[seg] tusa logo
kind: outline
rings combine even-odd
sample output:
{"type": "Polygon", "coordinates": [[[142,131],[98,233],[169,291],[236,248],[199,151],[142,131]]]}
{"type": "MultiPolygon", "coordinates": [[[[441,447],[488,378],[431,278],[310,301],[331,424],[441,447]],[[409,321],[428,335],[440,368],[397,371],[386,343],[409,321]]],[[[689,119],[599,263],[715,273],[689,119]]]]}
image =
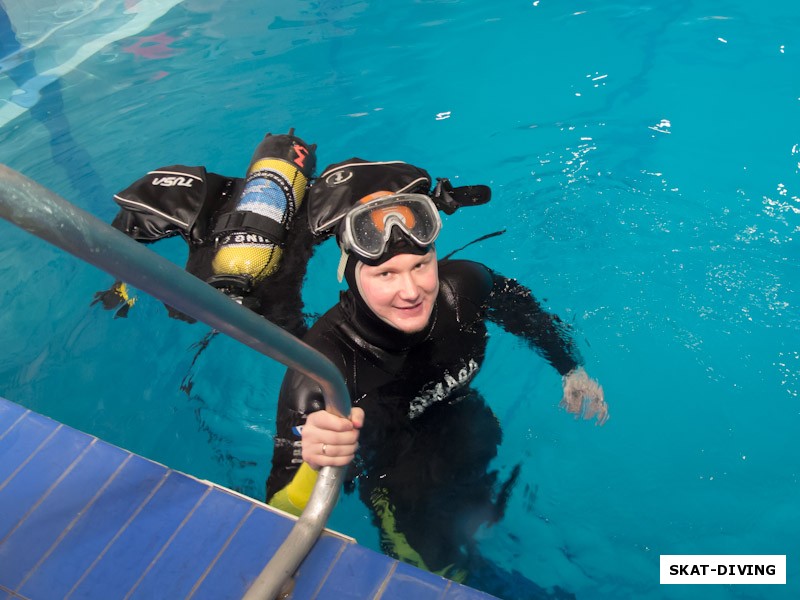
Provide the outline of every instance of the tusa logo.
{"type": "Polygon", "coordinates": [[[192,179],[180,176],[167,176],[165,177],[155,177],[152,181],[152,185],[167,187],[173,187],[177,186],[186,187],[192,187],[192,179]]]}
{"type": "Polygon", "coordinates": [[[328,186],[334,186],[342,184],[350,180],[353,176],[353,172],[348,170],[346,171],[337,170],[328,176],[325,181],[328,186]]]}

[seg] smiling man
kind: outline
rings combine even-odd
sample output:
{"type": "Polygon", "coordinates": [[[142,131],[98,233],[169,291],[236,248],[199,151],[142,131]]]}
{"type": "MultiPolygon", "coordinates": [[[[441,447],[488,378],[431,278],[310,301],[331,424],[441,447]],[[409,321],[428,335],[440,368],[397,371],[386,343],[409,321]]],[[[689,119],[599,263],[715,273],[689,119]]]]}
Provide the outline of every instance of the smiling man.
{"type": "Polygon", "coordinates": [[[340,418],[324,410],[323,395],[318,385],[298,372],[288,371],[280,393],[273,467],[266,489],[269,503],[297,514],[305,506],[320,467],[352,465],[351,474],[381,533],[385,553],[462,582],[483,564],[476,552],[473,536],[480,525],[500,520],[519,469],[504,482],[489,467],[502,437],[499,422],[480,393],[469,385],[485,359],[488,319],[525,340],[531,348],[542,354],[563,377],[564,393],[562,404],[567,411],[604,422],[608,414],[601,387],[587,376],[567,328],[557,317],[544,311],[528,289],[474,261],[437,260],[434,243],[442,226],[437,207],[428,195],[383,192],[366,196],[347,212],[338,227],[337,236],[342,254],[339,272],[347,281],[349,289],[311,329],[304,340],[327,356],[342,372],[354,405],[350,418],[340,418]]]}
{"type": "Polygon", "coordinates": [[[432,251],[421,257],[414,254],[398,255],[379,265],[373,266],[362,264],[357,265],[356,280],[359,292],[370,310],[383,321],[405,333],[415,333],[424,329],[429,321],[439,289],[438,270],[435,253],[432,251]]]}

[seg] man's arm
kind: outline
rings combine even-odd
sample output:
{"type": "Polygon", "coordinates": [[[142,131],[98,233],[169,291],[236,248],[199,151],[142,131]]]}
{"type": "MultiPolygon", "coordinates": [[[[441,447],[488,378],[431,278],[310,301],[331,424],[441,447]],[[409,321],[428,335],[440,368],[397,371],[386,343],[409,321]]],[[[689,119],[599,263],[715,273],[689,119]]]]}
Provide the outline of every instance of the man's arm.
{"type": "Polygon", "coordinates": [[[316,472],[302,462],[302,431],[309,413],[324,409],[323,397],[319,386],[299,373],[289,370],[284,378],[280,391],[276,419],[276,430],[271,470],[267,483],[266,499],[269,504],[291,513],[299,515],[303,510],[316,480],[316,472]]]}
{"type": "Polygon", "coordinates": [[[489,319],[508,331],[527,341],[530,347],[544,356],[562,376],[563,394],[560,406],[568,412],[585,419],[597,418],[597,424],[602,425],[608,418],[608,409],[604,399],[603,389],[595,380],[590,378],[582,366],[583,360],[573,340],[570,329],[558,316],[545,311],[529,289],[512,279],[492,272],[492,289],[489,295],[487,312],[489,319]]]}
{"type": "Polygon", "coordinates": [[[270,505],[298,516],[306,506],[317,478],[317,470],[324,466],[344,466],[351,462],[357,449],[359,431],[364,419],[363,409],[353,408],[349,419],[337,416],[324,410],[324,401],[321,390],[315,382],[296,372],[290,370],[284,379],[279,396],[276,434],[271,473],[267,483],[267,501],[270,505]]]}
{"type": "Polygon", "coordinates": [[[488,318],[509,332],[525,340],[532,349],[543,355],[560,374],[564,376],[584,363],[573,340],[568,326],[556,315],[546,312],[530,290],[516,281],[492,272],[492,287],[488,300],[488,318]]]}

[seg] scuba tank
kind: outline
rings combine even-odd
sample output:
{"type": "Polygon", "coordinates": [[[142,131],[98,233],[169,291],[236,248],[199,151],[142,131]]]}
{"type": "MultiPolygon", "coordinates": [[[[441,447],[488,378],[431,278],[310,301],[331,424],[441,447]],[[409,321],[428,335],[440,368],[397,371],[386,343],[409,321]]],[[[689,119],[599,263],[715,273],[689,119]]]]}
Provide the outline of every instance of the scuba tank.
{"type": "Polygon", "coordinates": [[[316,166],[315,145],[308,146],[301,139],[294,136],[293,129],[287,134],[276,135],[268,134],[254,151],[246,177],[223,208],[213,228],[212,236],[215,248],[211,264],[212,275],[207,279],[208,283],[240,302],[262,281],[278,270],[293,216],[304,200],[308,183],[316,166]]]}

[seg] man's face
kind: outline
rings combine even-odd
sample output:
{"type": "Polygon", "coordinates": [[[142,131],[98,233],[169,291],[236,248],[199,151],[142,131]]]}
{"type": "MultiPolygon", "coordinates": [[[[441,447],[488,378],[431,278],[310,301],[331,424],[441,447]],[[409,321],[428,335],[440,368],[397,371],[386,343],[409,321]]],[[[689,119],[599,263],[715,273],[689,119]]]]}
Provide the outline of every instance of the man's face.
{"type": "Polygon", "coordinates": [[[377,266],[370,266],[362,263],[357,266],[356,278],[361,295],[369,308],[381,319],[404,333],[414,333],[422,330],[428,324],[439,289],[438,266],[435,250],[431,249],[426,255],[400,254],[377,266]]]}

